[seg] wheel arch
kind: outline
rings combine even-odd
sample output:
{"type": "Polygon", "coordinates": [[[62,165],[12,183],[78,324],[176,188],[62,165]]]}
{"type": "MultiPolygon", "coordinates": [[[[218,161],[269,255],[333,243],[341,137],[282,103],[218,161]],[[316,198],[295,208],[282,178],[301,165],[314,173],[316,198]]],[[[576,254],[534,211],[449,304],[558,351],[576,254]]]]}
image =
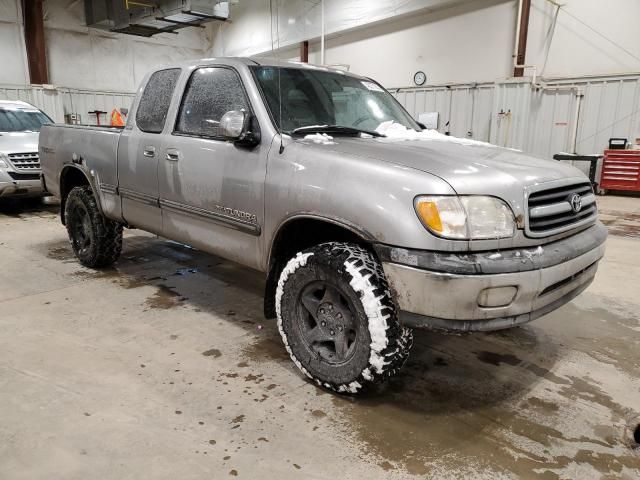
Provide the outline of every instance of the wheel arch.
{"type": "Polygon", "coordinates": [[[332,241],[355,243],[368,249],[375,253],[372,247],[374,240],[373,236],[359,227],[341,219],[330,218],[308,213],[304,213],[290,216],[281,223],[276,230],[270,243],[267,267],[267,279],[265,287],[264,306],[264,313],[267,318],[275,318],[275,293],[279,276],[287,261],[296,253],[316,245],[332,241]]]}
{"type": "Polygon", "coordinates": [[[62,224],[65,225],[65,213],[64,215],[66,201],[69,193],[73,188],[80,186],[87,186],[91,187],[97,203],[99,210],[102,211],[101,204],[93,183],[90,178],[84,170],[73,165],[66,165],[60,173],[60,179],[59,183],[60,191],[60,215],[62,224]]]}

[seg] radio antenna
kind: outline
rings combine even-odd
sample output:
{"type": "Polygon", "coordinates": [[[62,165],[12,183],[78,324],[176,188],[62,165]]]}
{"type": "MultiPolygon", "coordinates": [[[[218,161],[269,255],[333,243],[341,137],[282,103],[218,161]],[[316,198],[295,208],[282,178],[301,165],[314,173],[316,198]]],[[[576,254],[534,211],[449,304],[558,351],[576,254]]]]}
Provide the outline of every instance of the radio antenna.
{"type": "MultiPolygon", "coordinates": [[[[276,36],[277,50],[274,51],[273,21],[274,20],[273,13],[273,0],[270,0],[269,7],[270,5],[271,31],[271,42],[272,52],[279,64],[280,35],[279,34],[279,0],[276,0],[276,36]]],[[[282,154],[284,150],[282,124],[282,102],[281,79],[281,66],[277,65],[278,77],[278,90],[279,126],[280,140],[279,153],[282,154]]]]}

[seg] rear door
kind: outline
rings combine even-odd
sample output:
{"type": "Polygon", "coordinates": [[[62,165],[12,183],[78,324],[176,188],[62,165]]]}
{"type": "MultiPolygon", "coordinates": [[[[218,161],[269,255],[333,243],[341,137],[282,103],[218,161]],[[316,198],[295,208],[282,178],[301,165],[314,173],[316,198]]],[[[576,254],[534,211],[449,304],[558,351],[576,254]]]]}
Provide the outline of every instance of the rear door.
{"type": "Polygon", "coordinates": [[[226,112],[233,110],[243,110],[251,114],[252,108],[240,76],[235,69],[225,66],[198,67],[192,71],[186,84],[176,116],[172,134],[166,136],[167,140],[159,166],[160,203],[163,211],[163,236],[175,239],[248,266],[258,268],[262,257],[260,235],[264,217],[264,186],[268,146],[263,142],[251,149],[226,140],[219,133],[219,121],[226,112]]]}
{"type": "Polygon", "coordinates": [[[118,190],[122,200],[123,217],[129,225],[159,234],[162,228],[162,218],[159,203],[158,166],[163,147],[163,134],[172,97],[181,72],[178,67],[154,72],[149,78],[140,97],[135,113],[135,117],[124,129],[118,147],[118,175],[119,185],[118,190]]]}

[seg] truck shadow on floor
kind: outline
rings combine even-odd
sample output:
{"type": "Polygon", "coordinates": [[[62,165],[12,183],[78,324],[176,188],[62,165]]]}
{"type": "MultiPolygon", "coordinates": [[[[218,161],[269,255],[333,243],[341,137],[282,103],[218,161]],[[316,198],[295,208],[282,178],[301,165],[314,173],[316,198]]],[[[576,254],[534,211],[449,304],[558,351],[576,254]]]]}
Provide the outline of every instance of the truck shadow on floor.
{"type": "Polygon", "coordinates": [[[9,198],[0,198],[0,217],[5,216],[27,220],[26,219],[37,217],[49,217],[58,214],[60,207],[58,202],[52,198],[27,198],[23,199],[9,198]]]}

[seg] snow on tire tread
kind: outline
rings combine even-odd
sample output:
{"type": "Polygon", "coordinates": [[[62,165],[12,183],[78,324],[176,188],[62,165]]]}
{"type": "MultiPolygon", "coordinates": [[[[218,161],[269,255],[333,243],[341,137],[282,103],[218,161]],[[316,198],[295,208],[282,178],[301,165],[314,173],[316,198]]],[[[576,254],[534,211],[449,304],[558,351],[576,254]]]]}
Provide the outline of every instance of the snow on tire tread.
{"type": "Polygon", "coordinates": [[[288,262],[279,278],[276,294],[276,311],[278,322],[278,327],[286,348],[293,361],[300,370],[319,385],[343,393],[357,393],[366,385],[378,383],[394,375],[406,362],[413,340],[413,335],[411,330],[400,325],[397,319],[396,309],[381,265],[369,251],[355,244],[332,242],[314,247],[304,252],[299,253],[288,262]],[[313,254],[329,253],[333,257],[347,255],[343,267],[352,279],[348,283],[359,296],[368,321],[368,328],[371,339],[368,366],[361,372],[358,379],[347,384],[330,384],[313,377],[294,355],[288,343],[282,320],[282,300],[287,279],[300,268],[305,267],[313,254]]]}

